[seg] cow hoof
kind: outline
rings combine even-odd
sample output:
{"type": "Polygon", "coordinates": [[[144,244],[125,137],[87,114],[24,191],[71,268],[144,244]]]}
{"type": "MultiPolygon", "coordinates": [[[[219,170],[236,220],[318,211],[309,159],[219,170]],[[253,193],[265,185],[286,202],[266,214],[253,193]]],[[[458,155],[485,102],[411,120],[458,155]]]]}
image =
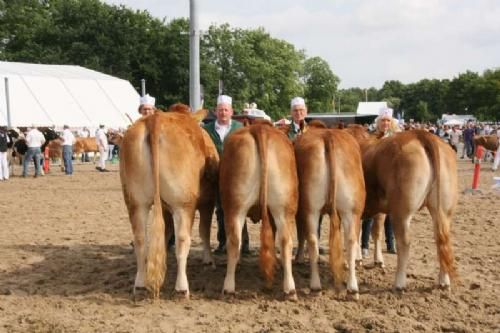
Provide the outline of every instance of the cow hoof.
{"type": "Polygon", "coordinates": [[[320,296],[322,293],[322,289],[320,288],[311,288],[310,291],[310,295],[313,296],[320,296]]]}
{"type": "Polygon", "coordinates": [[[363,267],[363,260],[361,259],[356,259],[355,262],[355,266],[360,268],[363,267]]]}
{"type": "Polygon", "coordinates": [[[190,296],[188,291],[187,290],[181,291],[176,290],[175,293],[174,297],[179,300],[189,300],[190,296]]]}
{"type": "Polygon", "coordinates": [[[393,289],[394,293],[398,294],[399,295],[404,295],[405,291],[406,293],[406,288],[404,287],[394,287],[393,289]]]}
{"type": "Polygon", "coordinates": [[[445,291],[449,291],[447,292],[451,291],[451,289],[450,285],[446,284],[440,284],[439,287],[440,290],[445,291]]]}
{"type": "Polygon", "coordinates": [[[221,294],[221,299],[229,301],[234,299],[235,297],[235,291],[233,291],[223,290],[221,294]]]}
{"type": "Polygon", "coordinates": [[[292,290],[287,293],[284,294],[284,299],[287,301],[297,302],[298,300],[297,294],[295,290],[292,290]]]}
{"type": "Polygon", "coordinates": [[[352,290],[348,290],[347,293],[347,299],[350,300],[355,301],[359,301],[359,292],[357,291],[352,290]]]}
{"type": "Polygon", "coordinates": [[[134,286],[132,289],[132,299],[134,303],[137,302],[145,300],[148,296],[148,290],[144,287],[138,287],[134,286]]]}
{"type": "Polygon", "coordinates": [[[379,268],[384,269],[385,267],[385,266],[384,262],[374,262],[374,266],[375,268],[379,268]]]}

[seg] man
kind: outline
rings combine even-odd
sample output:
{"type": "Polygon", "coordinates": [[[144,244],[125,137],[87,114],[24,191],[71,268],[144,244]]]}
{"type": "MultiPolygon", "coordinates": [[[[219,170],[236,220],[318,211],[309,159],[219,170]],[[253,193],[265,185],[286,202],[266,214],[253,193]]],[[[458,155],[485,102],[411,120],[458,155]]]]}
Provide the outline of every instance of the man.
{"type": "Polygon", "coordinates": [[[68,175],[72,175],[73,171],[72,159],[73,151],[73,145],[75,142],[75,138],[73,134],[69,129],[69,125],[64,125],[63,128],[62,142],[63,154],[63,158],[65,170],[65,174],[68,175]]]}
{"type": "Polygon", "coordinates": [[[9,170],[7,156],[8,145],[10,141],[10,139],[7,133],[6,128],[2,127],[0,127],[0,181],[9,179],[9,170]]]}
{"type": "Polygon", "coordinates": [[[473,128],[473,124],[469,121],[466,128],[463,132],[463,134],[464,144],[461,159],[464,159],[466,155],[468,158],[472,158],[473,153],[474,149],[474,144],[473,140],[475,133],[475,129],[473,128]]]}
{"type": "Polygon", "coordinates": [[[138,111],[142,116],[146,116],[154,113],[155,109],[155,98],[153,97],[148,94],[146,94],[140,98],[140,103],[138,111]]]}
{"type": "Polygon", "coordinates": [[[294,97],[291,101],[291,113],[292,121],[288,132],[288,136],[293,142],[297,136],[303,133],[306,129],[305,117],[306,117],[308,111],[304,99],[301,97],[294,97]]]}
{"type": "Polygon", "coordinates": [[[27,177],[28,166],[30,162],[34,157],[35,160],[35,178],[41,175],[41,169],[40,165],[41,157],[41,146],[45,143],[45,139],[42,133],[34,126],[29,130],[26,136],[26,143],[28,148],[23,162],[23,177],[27,177]]]}
{"type": "Polygon", "coordinates": [[[457,154],[458,151],[458,145],[460,141],[460,138],[462,134],[462,131],[459,130],[458,125],[456,125],[452,127],[451,131],[449,131],[449,142],[453,149],[457,154]]]}
{"type": "Polygon", "coordinates": [[[98,171],[103,172],[109,172],[106,168],[106,164],[105,164],[107,156],[108,142],[106,134],[104,128],[105,126],[101,124],[96,132],[96,141],[99,151],[100,156],[99,160],[99,164],[96,168],[98,171]]]}
{"type": "MultiPolygon", "coordinates": [[[[233,132],[237,129],[242,127],[242,124],[232,119],[233,112],[232,105],[232,98],[226,95],[220,95],[217,100],[216,115],[216,121],[210,123],[204,126],[204,128],[208,133],[215,145],[220,157],[222,157],[224,140],[233,132]]],[[[225,253],[226,249],[226,238],[223,212],[220,201],[220,196],[217,196],[216,205],[216,213],[218,229],[217,238],[219,244],[214,253],[219,254],[225,253]]],[[[246,222],[245,224],[243,234],[243,241],[242,252],[249,252],[249,243],[246,222]]]]}

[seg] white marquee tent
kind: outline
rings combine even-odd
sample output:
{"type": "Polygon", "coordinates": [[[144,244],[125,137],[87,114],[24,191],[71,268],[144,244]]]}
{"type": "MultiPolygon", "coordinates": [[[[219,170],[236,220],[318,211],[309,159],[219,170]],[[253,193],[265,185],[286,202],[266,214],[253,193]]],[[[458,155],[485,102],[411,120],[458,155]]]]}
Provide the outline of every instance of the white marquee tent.
{"type": "Polygon", "coordinates": [[[96,128],[101,124],[113,128],[125,127],[130,124],[127,114],[134,120],[140,116],[137,111],[139,100],[139,95],[128,81],[78,66],[64,65],[50,65],[7,62],[0,62],[0,125],[8,125],[8,109],[10,114],[10,126],[52,126],[61,127],[66,124],[73,128],[83,127],[96,128]]]}

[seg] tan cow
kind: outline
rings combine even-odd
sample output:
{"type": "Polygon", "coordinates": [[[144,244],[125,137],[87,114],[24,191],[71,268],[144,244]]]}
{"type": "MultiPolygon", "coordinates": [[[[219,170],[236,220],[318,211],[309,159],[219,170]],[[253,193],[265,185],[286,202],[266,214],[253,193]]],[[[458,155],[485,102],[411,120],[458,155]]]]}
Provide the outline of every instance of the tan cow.
{"type": "Polygon", "coordinates": [[[317,234],[319,217],[324,214],[328,214],[330,218],[330,265],[337,288],[342,284],[344,263],[341,234],[341,226],[344,231],[344,237],[347,250],[349,274],[347,284],[348,293],[354,294],[354,298],[358,299],[358,286],[355,273],[355,261],[359,251],[360,220],[364,207],[366,194],[359,146],[352,136],[342,130],[334,129],[318,128],[314,126],[308,126],[308,130],[295,141],[295,151],[299,181],[299,191],[300,195],[297,225],[299,242],[297,260],[300,261],[303,255],[304,239],[308,240],[309,255],[311,270],[310,289],[316,291],[321,289],[318,265],[319,250],[317,234]]]}
{"type": "MultiPolygon", "coordinates": [[[[165,222],[168,238],[174,228],[176,237],[177,277],[175,290],[189,298],[189,288],[186,273],[186,264],[191,241],[191,231],[196,209],[200,212],[200,233],[203,243],[204,254],[203,263],[213,263],[210,248],[210,226],[217,186],[218,154],[210,138],[188,111],[188,107],[184,105],[177,105],[173,107],[177,112],[159,112],[139,119],[126,131],[120,148],[120,175],[123,193],[134,235],[134,246],[137,262],[137,273],[134,285],[134,294],[137,287],[145,287],[153,293],[153,297],[157,298],[166,274],[165,222]],[[145,230],[149,212],[152,207],[153,221],[147,237],[149,244],[145,249],[146,230],[145,230]]],[[[201,114],[206,115],[206,110],[201,114]]]]}
{"type": "MultiPolygon", "coordinates": [[[[456,156],[453,150],[445,143],[436,136],[423,130],[415,130],[399,133],[391,137],[381,139],[371,138],[362,127],[351,127],[347,129],[359,140],[363,155],[363,165],[367,194],[364,217],[371,217],[379,213],[390,214],[394,228],[398,254],[397,270],[394,286],[397,291],[406,288],[406,269],[408,264],[410,244],[410,223],[413,216],[420,208],[427,207],[434,222],[434,233],[439,261],[440,269],[438,280],[440,286],[449,288],[451,279],[456,278],[456,272],[450,238],[450,230],[451,220],[457,203],[458,195],[456,156]]],[[[382,260],[380,250],[375,252],[375,260],[382,260]]],[[[380,242],[382,226],[378,226],[380,231],[376,243],[380,242]]],[[[380,224],[383,218],[378,218],[380,224]]]]}
{"type": "Polygon", "coordinates": [[[87,153],[91,152],[94,153],[93,163],[95,164],[95,163],[99,150],[95,137],[86,137],[88,138],[81,137],[77,137],[76,139],[75,137],[75,142],[73,145],[73,152],[76,156],[80,156],[83,153],[87,153]]]}
{"type": "Polygon", "coordinates": [[[293,225],[297,208],[298,192],[298,183],[292,144],[283,133],[276,129],[270,124],[258,123],[235,131],[226,140],[220,166],[220,192],[227,237],[227,251],[228,255],[227,268],[223,292],[230,294],[235,293],[235,273],[236,265],[239,259],[242,229],[247,215],[258,216],[262,219],[261,235],[260,266],[265,278],[267,287],[271,286],[274,274],[275,261],[273,227],[276,231],[276,238],[281,249],[281,260],[284,272],[283,289],[286,297],[290,299],[296,299],[295,285],[292,273],[292,241],[293,225]]]}

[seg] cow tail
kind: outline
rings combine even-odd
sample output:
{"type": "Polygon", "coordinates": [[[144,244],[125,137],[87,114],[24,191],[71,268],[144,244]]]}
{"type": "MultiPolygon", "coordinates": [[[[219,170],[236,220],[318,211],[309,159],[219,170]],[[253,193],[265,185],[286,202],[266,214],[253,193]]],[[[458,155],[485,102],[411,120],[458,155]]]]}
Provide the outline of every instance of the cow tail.
{"type": "Polygon", "coordinates": [[[342,244],[340,219],[337,213],[336,206],[336,171],[334,138],[330,131],[328,131],[328,135],[325,139],[325,150],[327,162],[329,166],[330,173],[328,196],[328,203],[331,208],[330,215],[329,253],[330,268],[333,276],[336,288],[339,288],[343,282],[344,278],[344,265],[342,244]]]}
{"type": "Polygon", "coordinates": [[[152,167],[154,184],[153,219],[149,236],[149,244],[147,252],[146,269],[146,286],[153,294],[153,298],[159,298],[160,289],[163,284],[166,272],[166,258],[165,235],[165,230],[160,193],[160,163],[159,159],[160,145],[160,136],[161,124],[158,118],[161,114],[154,114],[147,119],[147,125],[150,135],[149,134],[152,163],[152,167]]]}
{"type": "Polygon", "coordinates": [[[437,213],[435,225],[435,233],[437,248],[437,253],[441,269],[448,274],[452,280],[458,277],[455,265],[453,252],[451,244],[450,231],[450,226],[451,222],[444,209],[441,205],[441,195],[446,190],[441,188],[441,171],[439,146],[435,139],[426,133],[419,133],[419,138],[424,147],[425,150],[431,161],[434,177],[434,182],[436,197],[437,213]]]}
{"type": "Polygon", "coordinates": [[[256,142],[261,165],[260,182],[259,203],[261,210],[262,225],[260,237],[261,239],[260,262],[261,270],[265,278],[267,287],[271,287],[274,276],[274,270],[276,262],[276,258],[274,252],[274,237],[269,217],[267,205],[268,185],[268,157],[267,153],[268,137],[265,132],[266,128],[262,126],[252,126],[251,132],[256,142]]]}

